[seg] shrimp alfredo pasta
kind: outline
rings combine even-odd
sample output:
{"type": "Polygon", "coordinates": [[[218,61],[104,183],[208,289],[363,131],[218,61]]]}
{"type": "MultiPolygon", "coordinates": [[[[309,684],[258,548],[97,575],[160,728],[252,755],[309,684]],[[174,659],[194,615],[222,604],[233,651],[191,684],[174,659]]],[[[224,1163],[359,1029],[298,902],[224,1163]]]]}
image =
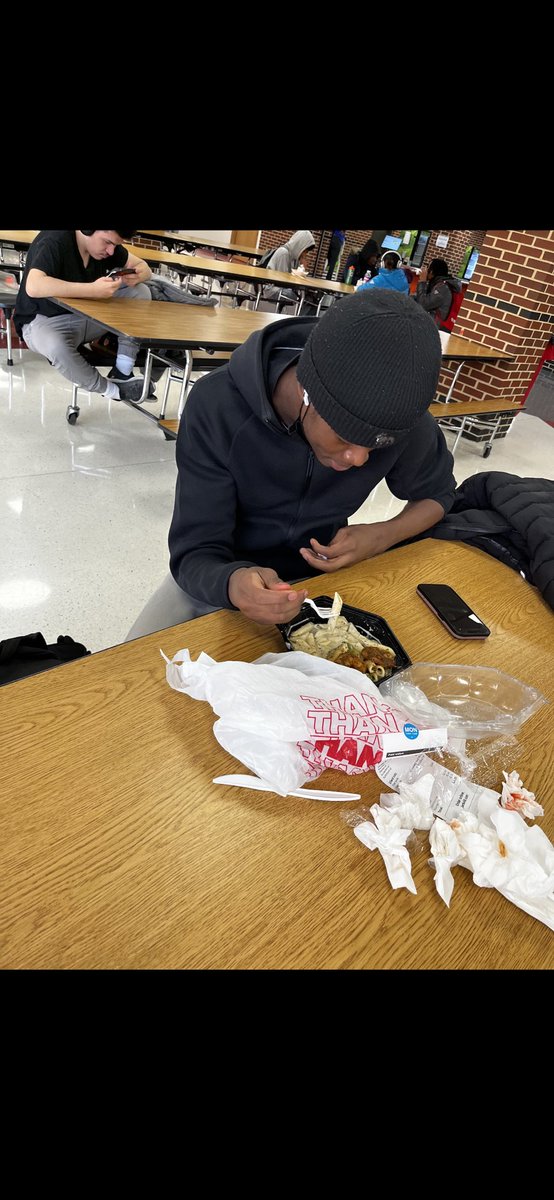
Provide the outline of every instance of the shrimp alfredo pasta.
{"type": "Polygon", "coordinates": [[[307,622],[289,636],[290,645],[295,650],[317,655],[334,662],[357,669],[366,674],[376,683],[391,674],[396,664],[395,654],[391,648],[376,642],[361,634],[357,628],[344,617],[339,615],[343,604],[341,597],[336,592],[329,620],[324,624],[307,622]]]}

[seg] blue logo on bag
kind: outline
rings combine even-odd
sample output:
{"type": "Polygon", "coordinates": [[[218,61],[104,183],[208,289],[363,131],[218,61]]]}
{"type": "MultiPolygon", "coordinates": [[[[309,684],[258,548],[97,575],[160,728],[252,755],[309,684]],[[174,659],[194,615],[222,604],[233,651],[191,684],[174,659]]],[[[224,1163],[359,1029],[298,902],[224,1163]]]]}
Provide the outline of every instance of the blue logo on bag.
{"type": "Polygon", "coordinates": [[[410,723],[406,723],[403,728],[404,734],[408,739],[413,740],[417,738],[419,734],[419,729],[414,725],[410,723]]]}

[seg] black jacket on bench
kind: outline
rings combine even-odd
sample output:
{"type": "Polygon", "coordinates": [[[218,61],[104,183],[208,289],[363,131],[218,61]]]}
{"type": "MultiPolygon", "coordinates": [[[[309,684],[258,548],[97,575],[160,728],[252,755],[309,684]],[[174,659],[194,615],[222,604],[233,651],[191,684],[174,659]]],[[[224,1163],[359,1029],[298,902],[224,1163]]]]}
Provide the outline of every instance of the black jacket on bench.
{"type": "Polygon", "coordinates": [[[431,532],[431,536],[442,539],[461,540],[482,549],[521,573],[530,582],[540,589],[547,603],[554,609],[554,481],[538,478],[524,478],[504,472],[483,472],[468,478],[456,491],[455,501],[449,513],[431,532]]]}

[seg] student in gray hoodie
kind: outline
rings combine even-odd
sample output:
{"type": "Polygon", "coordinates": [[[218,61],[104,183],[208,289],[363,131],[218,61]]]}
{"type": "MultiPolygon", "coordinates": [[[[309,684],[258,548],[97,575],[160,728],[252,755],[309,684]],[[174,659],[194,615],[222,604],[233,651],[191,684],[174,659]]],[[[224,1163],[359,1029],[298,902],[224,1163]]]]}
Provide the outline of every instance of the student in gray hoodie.
{"type": "MultiPolygon", "coordinates": [[[[300,266],[306,269],[310,251],[314,248],[315,243],[311,230],[300,230],[295,232],[289,240],[277,249],[266,264],[268,270],[280,271],[289,273],[300,266]]],[[[284,304],[295,304],[298,300],[298,294],[291,289],[282,289],[271,284],[263,288],[262,299],[269,301],[278,300],[278,311],[281,311],[284,304]]]]}

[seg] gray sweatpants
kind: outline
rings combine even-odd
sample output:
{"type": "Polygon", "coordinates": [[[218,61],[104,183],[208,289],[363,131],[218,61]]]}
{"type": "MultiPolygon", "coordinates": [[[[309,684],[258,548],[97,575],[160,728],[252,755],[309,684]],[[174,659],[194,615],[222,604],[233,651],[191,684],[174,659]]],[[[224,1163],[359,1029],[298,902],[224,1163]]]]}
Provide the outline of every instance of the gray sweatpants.
{"type": "MultiPolygon", "coordinates": [[[[22,333],[27,346],[32,350],[48,358],[54,367],[71,382],[88,391],[102,394],[107,390],[108,381],[78,352],[77,347],[103,335],[107,326],[75,313],[69,313],[50,318],[38,314],[33,321],[23,326],[22,333]]],[[[118,288],[117,299],[151,300],[151,294],[146,284],[138,284],[132,288],[125,286],[118,288]]],[[[141,342],[120,334],[118,338],[118,352],[127,355],[135,362],[141,342]]]]}
{"type": "Polygon", "coordinates": [[[129,641],[164,629],[176,624],[189,621],[216,611],[218,608],[198,602],[180,588],[169,572],[166,579],[149,600],[130,630],[125,640],[129,641]]]}

